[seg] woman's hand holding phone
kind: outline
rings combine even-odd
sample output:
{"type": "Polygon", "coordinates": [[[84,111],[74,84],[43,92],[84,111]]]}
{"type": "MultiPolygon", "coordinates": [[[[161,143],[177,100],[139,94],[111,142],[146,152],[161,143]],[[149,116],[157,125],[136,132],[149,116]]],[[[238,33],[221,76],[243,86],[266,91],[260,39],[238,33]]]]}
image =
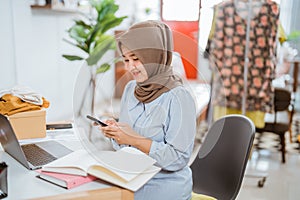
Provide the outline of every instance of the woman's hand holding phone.
{"type": "Polygon", "coordinates": [[[91,120],[95,122],[97,124],[103,127],[108,126],[107,124],[103,122],[96,118],[89,115],[86,116],[86,117],[91,120]]]}

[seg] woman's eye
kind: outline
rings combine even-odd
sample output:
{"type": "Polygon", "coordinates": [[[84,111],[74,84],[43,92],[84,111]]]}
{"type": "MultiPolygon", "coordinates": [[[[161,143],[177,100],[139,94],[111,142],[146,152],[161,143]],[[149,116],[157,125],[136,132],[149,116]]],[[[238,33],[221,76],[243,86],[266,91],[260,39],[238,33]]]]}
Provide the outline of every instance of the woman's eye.
{"type": "Polygon", "coordinates": [[[140,59],[136,58],[133,58],[134,61],[138,61],[140,59]]]}
{"type": "Polygon", "coordinates": [[[129,62],[129,60],[128,59],[124,59],[124,62],[129,62]]]}

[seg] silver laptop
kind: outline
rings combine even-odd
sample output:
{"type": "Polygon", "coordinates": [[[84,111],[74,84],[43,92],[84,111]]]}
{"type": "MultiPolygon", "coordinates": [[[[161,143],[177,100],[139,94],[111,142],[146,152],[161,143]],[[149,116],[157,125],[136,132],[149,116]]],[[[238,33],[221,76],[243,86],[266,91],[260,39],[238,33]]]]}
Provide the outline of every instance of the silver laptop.
{"type": "Polygon", "coordinates": [[[20,145],[16,136],[8,119],[4,115],[0,114],[0,141],[4,150],[11,156],[27,168],[32,170],[41,168],[44,165],[55,160],[60,157],[64,156],[72,152],[72,151],[60,143],[55,141],[51,141],[39,142],[31,144],[20,145]]]}

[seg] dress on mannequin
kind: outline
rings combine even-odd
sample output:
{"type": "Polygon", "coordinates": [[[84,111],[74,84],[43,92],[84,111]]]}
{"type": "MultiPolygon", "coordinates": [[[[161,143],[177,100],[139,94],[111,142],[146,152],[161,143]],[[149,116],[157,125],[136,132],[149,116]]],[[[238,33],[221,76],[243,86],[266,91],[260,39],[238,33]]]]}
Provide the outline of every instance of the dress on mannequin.
{"type": "Polygon", "coordinates": [[[279,20],[279,8],[278,4],[270,0],[262,1],[251,1],[251,6],[248,1],[229,0],[218,4],[215,9],[215,25],[210,48],[210,62],[212,67],[218,72],[214,74],[214,91],[216,95],[214,97],[214,120],[226,114],[242,113],[242,97],[246,94],[246,115],[253,121],[256,127],[260,128],[264,127],[264,114],[267,112],[272,112],[273,108],[274,89],[272,86],[272,81],[275,77],[275,62],[276,50],[277,32],[279,20]],[[247,17],[249,13],[249,5],[251,13],[249,37],[249,47],[247,56],[245,54],[247,27],[247,17]],[[247,93],[244,95],[244,65],[246,61],[248,62],[247,81],[247,93]]]}

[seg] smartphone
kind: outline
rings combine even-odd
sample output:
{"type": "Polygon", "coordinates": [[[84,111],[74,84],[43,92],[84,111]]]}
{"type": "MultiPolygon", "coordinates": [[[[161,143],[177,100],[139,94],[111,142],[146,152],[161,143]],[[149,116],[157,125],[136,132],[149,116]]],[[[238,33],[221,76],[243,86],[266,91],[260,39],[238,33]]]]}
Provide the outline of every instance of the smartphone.
{"type": "Polygon", "coordinates": [[[98,119],[95,118],[89,115],[86,116],[86,117],[91,120],[104,127],[107,126],[108,126],[108,125],[98,119]]]}

